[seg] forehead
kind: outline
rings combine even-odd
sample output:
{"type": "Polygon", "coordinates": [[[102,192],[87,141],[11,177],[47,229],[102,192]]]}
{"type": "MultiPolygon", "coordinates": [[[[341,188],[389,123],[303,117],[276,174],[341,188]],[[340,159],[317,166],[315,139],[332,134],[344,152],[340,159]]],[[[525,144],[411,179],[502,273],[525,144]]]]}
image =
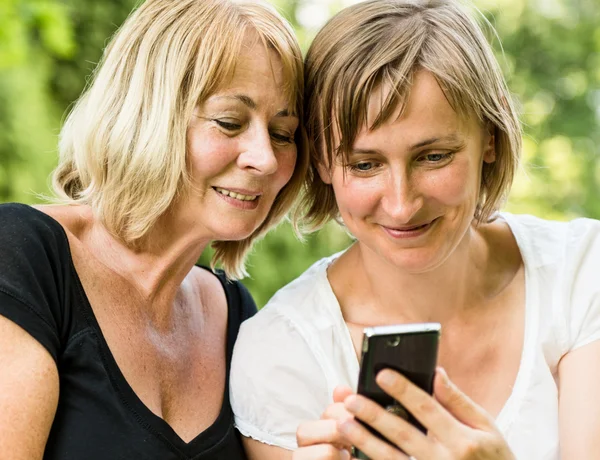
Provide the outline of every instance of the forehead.
{"type": "Polygon", "coordinates": [[[286,72],[281,58],[277,51],[265,44],[255,32],[248,32],[239,46],[239,50],[232,62],[228,77],[223,80],[213,95],[208,99],[213,99],[221,96],[242,95],[247,96],[258,105],[269,104],[280,110],[285,109],[291,113],[295,112],[295,106],[296,95],[292,90],[295,86],[289,76],[290,72],[286,72]]]}
{"type": "MultiPolygon", "coordinates": [[[[406,137],[417,142],[419,138],[447,135],[455,133],[467,135],[480,124],[474,114],[459,114],[451,105],[435,77],[428,71],[420,70],[414,73],[412,85],[406,89],[407,93],[403,103],[395,106],[387,120],[383,122],[381,126],[394,124],[395,129],[401,129],[406,137]]],[[[355,144],[367,137],[374,130],[370,129],[381,113],[391,92],[397,90],[388,85],[382,84],[375,88],[369,98],[366,110],[366,121],[358,130],[355,144]]]]}
{"type": "Polygon", "coordinates": [[[254,80],[259,80],[263,83],[268,82],[272,85],[279,86],[283,86],[285,82],[282,62],[278,53],[274,50],[266,45],[257,37],[248,37],[248,33],[242,44],[230,70],[230,80],[224,83],[228,86],[238,86],[250,83],[254,80]]]}

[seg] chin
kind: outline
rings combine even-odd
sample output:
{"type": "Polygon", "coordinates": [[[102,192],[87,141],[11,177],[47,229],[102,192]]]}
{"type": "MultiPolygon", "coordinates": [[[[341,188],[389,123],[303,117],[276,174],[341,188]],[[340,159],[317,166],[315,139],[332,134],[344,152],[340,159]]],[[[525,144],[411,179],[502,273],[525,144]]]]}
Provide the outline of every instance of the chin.
{"type": "Polygon", "coordinates": [[[248,238],[255,232],[259,225],[245,226],[241,225],[235,228],[230,227],[219,232],[219,237],[214,239],[222,241],[239,241],[244,240],[248,238]]]}

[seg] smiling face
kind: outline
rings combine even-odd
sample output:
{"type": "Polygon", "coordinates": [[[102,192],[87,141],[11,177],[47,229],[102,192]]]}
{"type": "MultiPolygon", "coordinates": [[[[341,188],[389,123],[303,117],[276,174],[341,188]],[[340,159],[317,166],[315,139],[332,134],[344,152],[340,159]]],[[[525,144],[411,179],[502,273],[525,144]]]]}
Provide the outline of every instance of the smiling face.
{"type": "MultiPolygon", "coordinates": [[[[324,167],[320,169],[321,178],[332,185],[341,217],[349,230],[357,239],[363,253],[382,258],[397,267],[412,273],[424,272],[440,266],[454,251],[464,239],[472,222],[478,200],[483,162],[493,162],[495,158],[493,136],[473,117],[465,121],[452,109],[434,77],[427,70],[415,73],[413,85],[402,116],[392,115],[388,121],[373,131],[363,128],[358,134],[345,166],[338,161],[329,171],[324,167]]],[[[369,105],[368,121],[375,120],[386,94],[384,88],[374,92],[369,105]]]]}
{"type": "Polygon", "coordinates": [[[244,239],[256,230],[265,219],[278,193],[292,177],[296,161],[296,149],[294,134],[298,126],[298,118],[291,115],[293,108],[288,106],[281,62],[275,52],[265,49],[261,41],[250,35],[247,39],[238,58],[232,79],[197,107],[188,129],[188,154],[192,187],[187,208],[208,232],[211,239],[223,241],[244,239]]]}

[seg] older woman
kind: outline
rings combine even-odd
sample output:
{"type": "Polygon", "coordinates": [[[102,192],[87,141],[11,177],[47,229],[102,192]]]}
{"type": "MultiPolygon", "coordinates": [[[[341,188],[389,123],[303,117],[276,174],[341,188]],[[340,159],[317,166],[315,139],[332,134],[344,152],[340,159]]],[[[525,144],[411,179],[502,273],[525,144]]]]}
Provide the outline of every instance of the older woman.
{"type": "Polygon", "coordinates": [[[302,105],[302,63],[300,51],[289,25],[267,4],[251,1],[217,0],[148,0],[128,18],[108,47],[92,83],[71,112],[61,134],[59,165],[53,177],[60,204],[31,207],[20,204],[0,205],[0,451],[6,459],[229,459],[246,458],[235,430],[227,392],[230,359],[240,323],[257,309],[241,283],[227,280],[244,274],[244,257],[254,241],[282,218],[298,192],[307,164],[298,122],[302,105]],[[194,264],[211,242],[225,275],[194,264]]]}
{"type": "Polygon", "coordinates": [[[317,35],[306,57],[307,95],[305,118],[311,146],[311,166],[305,203],[307,220],[317,227],[331,219],[339,219],[356,240],[345,252],[323,259],[274,296],[270,303],[241,329],[232,364],[232,402],[237,427],[245,435],[251,459],[276,459],[293,458],[346,458],[351,444],[373,459],[511,459],[543,460],[600,458],[600,402],[595,398],[600,381],[600,222],[586,218],[563,223],[497,212],[509,190],[517,164],[521,143],[520,126],[501,72],[483,33],[468,12],[455,0],[371,0],[340,11],[317,35]],[[379,372],[378,383],[428,429],[428,436],[369,400],[336,386],[356,387],[363,327],[431,321],[442,324],[438,371],[433,398],[390,369],[379,372]],[[353,418],[362,419],[382,434],[388,443],[371,434],[353,418]]]}

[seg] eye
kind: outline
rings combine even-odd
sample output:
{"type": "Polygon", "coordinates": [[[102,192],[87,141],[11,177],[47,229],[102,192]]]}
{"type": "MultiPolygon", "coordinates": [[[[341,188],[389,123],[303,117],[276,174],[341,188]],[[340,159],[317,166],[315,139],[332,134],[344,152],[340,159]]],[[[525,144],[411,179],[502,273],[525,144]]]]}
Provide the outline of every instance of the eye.
{"type": "Polygon", "coordinates": [[[356,172],[363,173],[370,172],[378,165],[374,162],[370,161],[362,161],[351,164],[349,164],[348,167],[351,171],[356,172]]]}
{"type": "Polygon", "coordinates": [[[452,152],[438,152],[436,153],[428,153],[421,156],[418,160],[420,162],[435,164],[443,163],[448,161],[452,158],[453,154],[452,152]]]}
{"type": "Polygon", "coordinates": [[[214,122],[220,127],[228,131],[236,131],[240,129],[241,129],[241,124],[229,120],[213,119],[214,122]]]}
{"type": "Polygon", "coordinates": [[[271,132],[270,135],[273,140],[275,144],[283,146],[293,144],[295,143],[295,140],[293,136],[288,133],[280,132],[271,132]]]}
{"type": "Polygon", "coordinates": [[[445,154],[441,154],[437,153],[439,154],[428,154],[426,157],[427,161],[436,162],[438,162],[444,159],[445,158],[445,154]]]}

